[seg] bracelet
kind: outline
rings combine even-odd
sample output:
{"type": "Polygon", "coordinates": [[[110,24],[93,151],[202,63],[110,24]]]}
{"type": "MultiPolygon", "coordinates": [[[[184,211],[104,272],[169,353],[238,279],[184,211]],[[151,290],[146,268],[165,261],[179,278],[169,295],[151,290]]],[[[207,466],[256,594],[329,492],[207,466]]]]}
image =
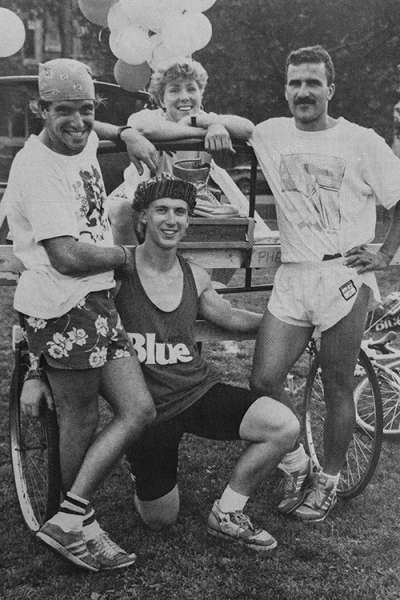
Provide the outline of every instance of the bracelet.
{"type": "Polygon", "coordinates": [[[121,134],[124,130],[129,129],[133,129],[133,127],[128,125],[124,126],[122,126],[118,128],[117,138],[119,141],[123,141],[121,139],[121,134]]]}
{"type": "Polygon", "coordinates": [[[29,368],[26,373],[24,377],[24,382],[35,379],[43,379],[44,377],[44,371],[42,368],[38,367],[36,368],[29,368]]]}
{"type": "Polygon", "coordinates": [[[124,255],[124,259],[122,265],[119,266],[125,267],[128,262],[128,252],[127,248],[123,245],[119,245],[119,246],[123,251],[124,255]]]}

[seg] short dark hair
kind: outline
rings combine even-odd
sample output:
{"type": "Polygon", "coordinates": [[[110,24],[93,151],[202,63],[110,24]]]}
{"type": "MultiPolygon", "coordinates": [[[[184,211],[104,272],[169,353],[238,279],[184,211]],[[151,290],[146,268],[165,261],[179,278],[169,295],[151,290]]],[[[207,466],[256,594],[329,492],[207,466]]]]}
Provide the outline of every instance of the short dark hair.
{"type": "Polygon", "coordinates": [[[320,45],[313,45],[315,46],[302,47],[296,50],[290,52],[286,60],[286,77],[287,75],[289,65],[299,65],[305,63],[317,63],[315,64],[323,63],[325,66],[327,81],[328,85],[334,84],[335,78],[335,68],[330,54],[320,45]]]}
{"type": "Polygon", "coordinates": [[[152,202],[162,198],[168,198],[177,199],[185,201],[188,205],[190,213],[194,209],[196,202],[197,189],[192,183],[187,182],[168,173],[163,173],[138,185],[135,194],[132,206],[135,211],[139,212],[148,208],[152,202]]]}

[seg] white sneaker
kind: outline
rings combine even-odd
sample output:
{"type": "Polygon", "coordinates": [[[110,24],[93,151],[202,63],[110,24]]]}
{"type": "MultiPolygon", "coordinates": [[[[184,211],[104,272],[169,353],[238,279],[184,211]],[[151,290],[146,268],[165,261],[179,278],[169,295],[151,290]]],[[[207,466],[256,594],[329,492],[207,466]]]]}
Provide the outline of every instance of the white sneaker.
{"type": "Polygon", "coordinates": [[[277,546],[277,542],[266,530],[260,529],[256,529],[253,525],[249,517],[241,511],[227,512],[220,511],[218,499],[214,504],[208,519],[208,523],[207,530],[211,535],[232,541],[238,542],[248,547],[258,551],[269,551],[273,549],[277,546]]]}

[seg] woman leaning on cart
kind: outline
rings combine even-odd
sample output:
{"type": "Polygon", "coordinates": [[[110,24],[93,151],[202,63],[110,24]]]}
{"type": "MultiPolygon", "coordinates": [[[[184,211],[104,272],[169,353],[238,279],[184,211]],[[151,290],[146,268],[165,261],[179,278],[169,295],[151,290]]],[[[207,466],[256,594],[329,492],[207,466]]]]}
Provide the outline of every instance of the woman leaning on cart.
{"type": "MultiPolygon", "coordinates": [[[[150,139],[160,141],[204,137],[204,151],[178,151],[171,154],[164,151],[160,152],[157,174],[164,172],[172,173],[174,163],[183,159],[200,159],[201,163],[210,163],[213,152],[233,151],[231,137],[246,140],[250,138],[254,127],[250,120],[234,115],[224,115],[204,111],[202,107],[203,98],[208,78],[207,72],[199,62],[187,58],[163,64],[152,74],[149,90],[158,107],[154,110],[144,109],[131,115],[126,126],[131,126],[150,139]]],[[[135,228],[131,205],[136,187],[140,181],[146,180],[152,175],[146,166],[143,174],[139,175],[135,166],[131,164],[125,171],[123,183],[110,195],[108,205],[110,218],[116,243],[136,243],[135,228]]]]}

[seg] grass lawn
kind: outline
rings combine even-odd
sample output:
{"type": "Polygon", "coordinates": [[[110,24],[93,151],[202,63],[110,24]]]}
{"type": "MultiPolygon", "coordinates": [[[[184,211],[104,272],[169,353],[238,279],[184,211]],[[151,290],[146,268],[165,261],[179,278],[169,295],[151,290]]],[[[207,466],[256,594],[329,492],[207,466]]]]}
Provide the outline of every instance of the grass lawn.
{"type": "MultiPolygon", "coordinates": [[[[263,485],[249,504],[248,511],[257,524],[268,529],[278,540],[279,546],[271,555],[265,556],[206,536],[206,520],[213,501],[220,494],[241,451],[241,444],[212,442],[187,436],[182,443],[180,459],[181,514],[176,525],[161,533],[150,532],[141,523],[133,508],[131,484],[123,463],[112,473],[94,500],[101,522],[124,547],[139,554],[136,566],[119,572],[92,574],[80,571],[52,554],[27,533],[20,516],[13,487],[8,448],[7,395],[12,358],[10,349],[11,289],[0,289],[0,308],[2,316],[0,328],[0,406],[2,418],[0,425],[0,600],[337,600],[398,600],[400,596],[400,526],[398,515],[400,495],[399,448],[397,442],[385,442],[378,470],[364,493],[352,501],[340,501],[328,522],[309,527],[277,514],[277,475],[263,485]]],[[[242,342],[238,355],[226,354],[220,344],[207,345],[203,351],[230,383],[246,384],[252,353],[252,342],[242,342]]],[[[234,303],[262,311],[265,305],[266,296],[258,293],[234,298],[234,303]]],[[[392,270],[380,277],[383,293],[399,288],[399,271],[392,270]]]]}

